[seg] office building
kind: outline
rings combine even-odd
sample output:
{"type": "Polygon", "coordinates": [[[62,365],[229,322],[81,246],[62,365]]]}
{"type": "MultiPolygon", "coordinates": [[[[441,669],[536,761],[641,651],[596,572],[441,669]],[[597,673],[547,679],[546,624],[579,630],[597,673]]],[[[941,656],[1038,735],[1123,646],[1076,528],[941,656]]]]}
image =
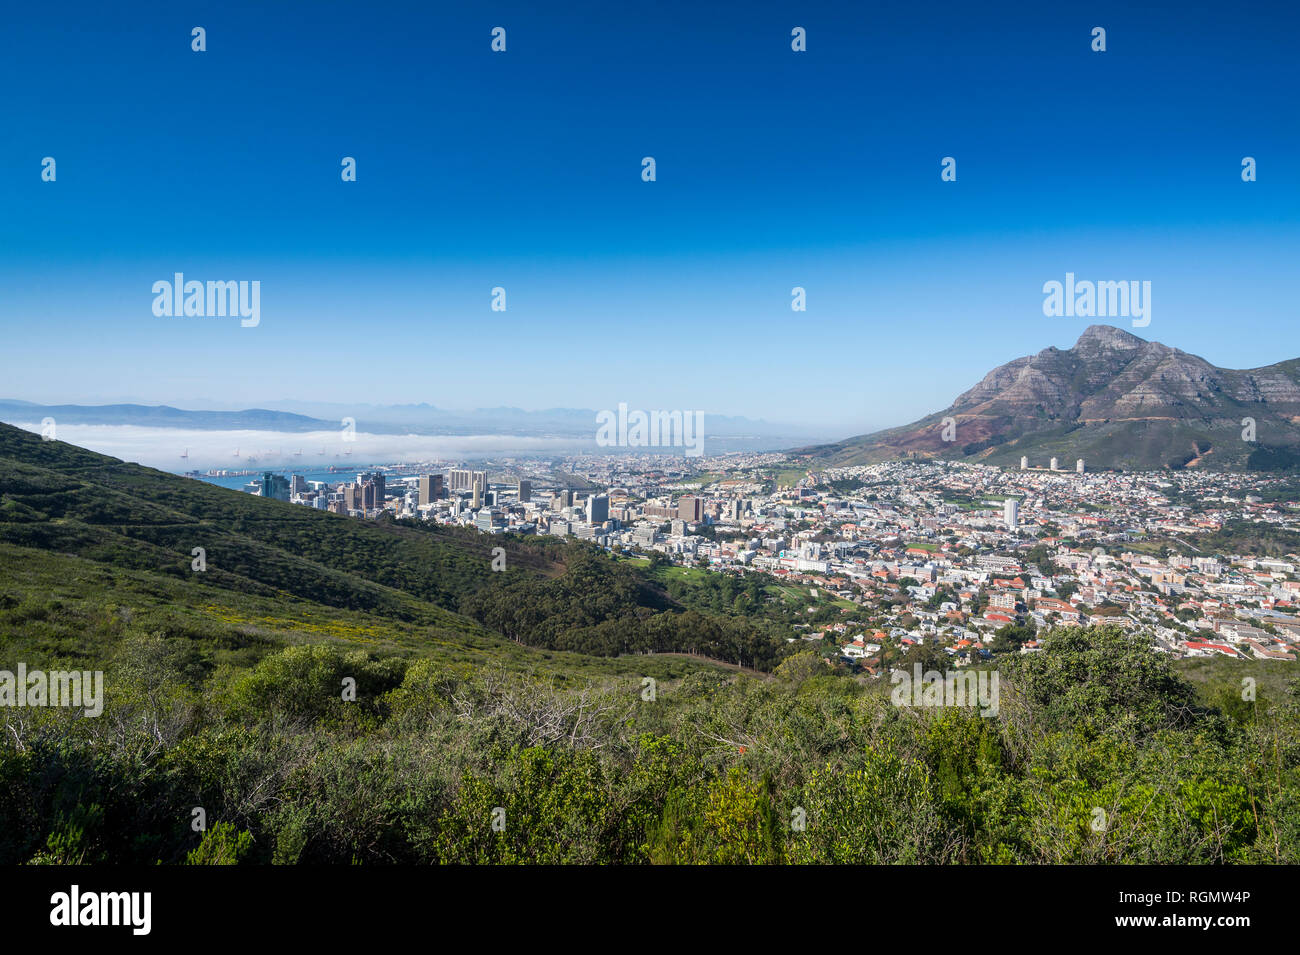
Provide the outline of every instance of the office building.
{"type": "Polygon", "coordinates": [[[385,507],[386,497],[386,476],[380,472],[373,472],[365,474],[357,474],[357,484],[360,494],[360,500],[359,509],[366,510],[379,509],[385,507]]]}
{"type": "Polygon", "coordinates": [[[488,483],[486,470],[450,469],[448,473],[448,485],[451,491],[471,490],[476,482],[480,482],[485,489],[488,483]]]}
{"type": "Polygon", "coordinates": [[[285,501],[290,500],[290,482],[285,478],[268,471],[264,473],[261,485],[261,496],[270,499],[285,501]]]}
{"type": "Polygon", "coordinates": [[[434,475],[424,475],[419,478],[418,491],[418,505],[423,506],[430,505],[443,497],[444,477],[440,474],[434,475]]]}

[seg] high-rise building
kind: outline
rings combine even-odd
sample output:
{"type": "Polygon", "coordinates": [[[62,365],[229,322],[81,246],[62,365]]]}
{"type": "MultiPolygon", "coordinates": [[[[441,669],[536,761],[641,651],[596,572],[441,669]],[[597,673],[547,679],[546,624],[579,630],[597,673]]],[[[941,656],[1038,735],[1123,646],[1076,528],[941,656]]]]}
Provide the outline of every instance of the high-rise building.
{"type": "Polygon", "coordinates": [[[573,505],[573,492],[570,490],[561,490],[554,496],[552,504],[554,510],[559,511],[573,505]]]}
{"type": "Polygon", "coordinates": [[[381,508],[385,507],[386,497],[386,476],[381,472],[373,472],[364,474],[358,474],[357,483],[360,493],[360,502],[359,509],[366,510],[381,508]]]}
{"type": "Polygon", "coordinates": [[[609,519],[609,501],[607,495],[590,495],[587,500],[587,519],[589,524],[601,524],[609,519]]]}
{"type": "Polygon", "coordinates": [[[1052,457],[1050,460],[1049,470],[1053,471],[1057,471],[1059,468],[1059,462],[1057,457],[1052,457]]]}
{"type": "Polygon", "coordinates": [[[451,491],[466,490],[472,490],[474,483],[480,480],[485,489],[488,483],[486,471],[463,469],[449,469],[448,476],[448,485],[451,491]]]}
{"type": "Polygon", "coordinates": [[[1022,456],[1020,460],[1020,470],[1028,470],[1028,456],[1022,456]]]}
{"type": "Polygon", "coordinates": [[[476,511],[482,507],[484,488],[484,481],[475,478],[472,487],[472,497],[471,506],[476,511]]]}
{"type": "Polygon", "coordinates": [[[1085,462],[1083,458],[1079,458],[1076,462],[1076,472],[1079,474],[1085,474],[1085,462]]]}
{"type": "Polygon", "coordinates": [[[517,500],[521,503],[527,503],[531,501],[531,482],[527,480],[521,479],[518,483],[518,487],[517,500]]]}
{"type": "Polygon", "coordinates": [[[420,506],[425,506],[433,503],[443,497],[443,475],[438,474],[434,475],[424,475],[419,478],[419,491],[418,502],[420,506]]]}
{"type": "Polygon", "coordinates": [[[1018,515],[1019,501],[1015,499],[1007,499],[1004,503],[1004,518],[1008,530],[1015,531],[1018,526],[1018,515]]]}
{"type": "Polygon", "coordinates": [[[261,491],[261,496],[270,499],[285,501],[290,500],[290,482],[282,476],[266,471],[263,476],[261,491]]]}
{"type": "Polygon", "coordinates": [[[689,523],[699,523],[703,518],[703,508],[704,502],[702,498],[684,494],[678,501],[678,517],[689,523]]]}
{"type": "Polygon", "coordinates": [[[362,510],[364,502],[362,488],[361,484],[344,484],[341,490],[343,494],[342,503],[347,511],[358,510],[362,510]]]}

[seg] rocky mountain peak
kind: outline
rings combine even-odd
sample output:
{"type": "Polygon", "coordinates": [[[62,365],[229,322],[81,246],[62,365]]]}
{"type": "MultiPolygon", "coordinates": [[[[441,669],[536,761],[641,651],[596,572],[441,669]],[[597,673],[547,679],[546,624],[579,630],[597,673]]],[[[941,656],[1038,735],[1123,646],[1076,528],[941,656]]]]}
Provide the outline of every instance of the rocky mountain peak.
{"type": "Polygon", "coordinates": [[[1098,347],[1116,349],[1134,350],[1147,343],[1144,340],[1116,326],[1098,324],[1094,324],[1085,329],[1075,344],[1074,348],[1098,347]]]}

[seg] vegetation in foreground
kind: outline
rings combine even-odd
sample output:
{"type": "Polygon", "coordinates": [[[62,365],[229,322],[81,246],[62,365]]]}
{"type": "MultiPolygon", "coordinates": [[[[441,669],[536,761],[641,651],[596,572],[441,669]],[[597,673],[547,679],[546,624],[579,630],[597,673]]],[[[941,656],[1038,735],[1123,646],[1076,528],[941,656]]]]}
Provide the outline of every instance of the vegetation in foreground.
{"type": "Polygon", "coordinates": [[[788,658],[771,677],[701,672],[659,681],[610,677],[562,688],[553,677],[317,644],[288,647],[247,666],[227,662],[206,673],[186,635],[135,635],[121,641],[106,664],[107,704],[98,719],[55,709],[6,710],[0,752],[0,863],[1300,863],[1300,693],[1241,701],[1236,674],[1198,694],[1164,659],[1117,629],[1076,629],[1051,634],[1045,650],[1002,665],[998,716],[959,707],[895,707],[884,680],[869,685],[832,672],[811,651],[788,658]],[[356,700],[343,699],[347,680],[356,680],[356,700]],[[1206,706],[1217,692],[1230,706],[1206,706]]]}
{"type": "Polygon", "coordinates": [[[11,476],[0,498],[0,669],[103,670],[106,700],[101,717],[61,708],[0,708],[0,863],[737,863],[1300,862],[1300,696],[1281,666],[1224,660],[1173,663],[1118,630],[1088,627],[1049,634],[1044,652],[999,658],[1000,698],[996,717],[965,708],[893,706],[886,681],[857,680],[783,639],[791,620],[837,615],[838,608],[798,606],[763,582],[675,575],[555,540],[506,541],[509,572],[493,574],[489,544],[472,535],[391,523],[374,525],[237,495],[0,427],[0,462],[11,476]],[[192,570],[194,546],[206,549],[208,570],[192,570]],[[1258,678],[1255,701],[1243,696],[1242,677],[1258,678]]]}

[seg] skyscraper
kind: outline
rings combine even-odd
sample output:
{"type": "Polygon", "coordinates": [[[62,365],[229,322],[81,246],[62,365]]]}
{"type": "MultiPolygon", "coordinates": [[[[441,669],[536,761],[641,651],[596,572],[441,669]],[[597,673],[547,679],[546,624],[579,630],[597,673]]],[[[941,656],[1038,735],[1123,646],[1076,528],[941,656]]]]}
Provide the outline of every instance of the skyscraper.
{"type": "Polygon", "coordinates": [[[1015,499],[1007,499],[1004,503],[1004,518],[1008,530],[1015,531],[1018,527],[1018,509],[1019,501],[1015,499]]]}
{"type": "Polygon", "coordinates": [[[1079,475],[1085,473],[1085,462],[1083,458],[1078,458],[1076,464],[1076,471],[1079,475]]]}
{"type": "Polygon", "coordinates": [[[521,503],[527,503],[531,501],[531,482],[527,480],[521,479],[518,483],[518,489],[517,500],[521,503]]]}
{"type": "Polygon", "coordinates": [[[361,509],[366,510],[381,508],[385,507],[386,497],[386,476],[381,472],[373,472],[365,474],[358,474],[357,483],[361,491],[361,509]]]}
{"type": "Polygon", "coordinates": [[[418,502],[420,506],[429,505],[443,497],[443,477],[440,473],[435,475],[424,475],[419,478],[419,493],[418,502]]]}
{"type": "Polygon", "coordinates": [[[480,481],[486,490],[487,482],[487,471],[463,469],[450,469],[448,473],[448,484],[451,491],[463,490],[472,490],[475,481],[480,481]]]}
{"type": "Polygon", "coordinates": [[[689,523],[699,523],[703,518],[703,508],[704,502],[702,498],[684,494],[678,501],[678,517],[689,523]]]}
{"type": "Polygon", "coordinates": [[[362,488],[361,484],[347,484],[342,487],[343,497],[343,503],[347,511],[356,510],[362,510],[364,502],[362,488]]]}
{"type": "Polygon", "coordinates": [[[476,510],[482,507],[483,500],[484,484],[482,480],[476,478],[473,483],[472,488],[472,507],[476,510]]]}
{"type": "Polygon", "coordinates": [[[265,498],[286,501],[290,500],[290,482],[285,478],[268,471],[263,474],[261,496],[265,498]]]}
{"type": "Polygon", "coordinates": [[[607,495],[590,495],[587,500],[587,518],[589,524],[601,524],[609,519],[609,500],[607,495]]]}

